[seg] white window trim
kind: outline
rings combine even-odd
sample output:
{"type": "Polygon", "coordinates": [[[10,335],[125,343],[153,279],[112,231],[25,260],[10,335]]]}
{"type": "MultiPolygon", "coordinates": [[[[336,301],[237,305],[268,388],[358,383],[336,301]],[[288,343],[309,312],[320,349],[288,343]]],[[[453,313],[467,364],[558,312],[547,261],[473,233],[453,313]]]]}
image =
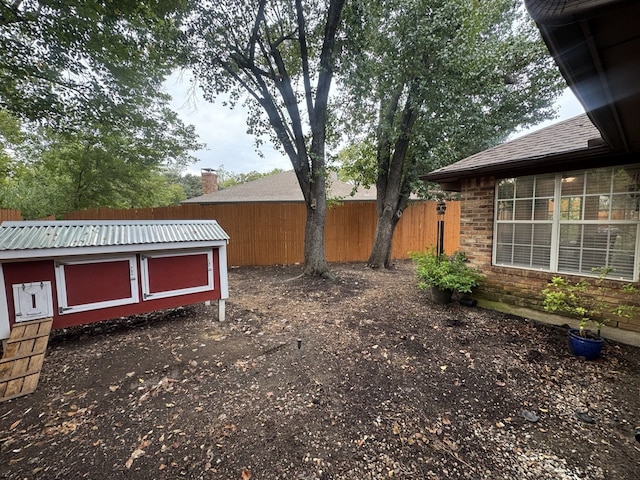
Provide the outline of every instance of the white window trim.
{"type": "Polygon", "coordinates": [[[138,303],[139,299],[137,279],[138,277],[136,256],[127,256],[125,257],[115,257],[91,259],[79,260],[63,260],[56,262],[55,269],[55,274],[57,286],[58,310],[60,315],[112,307],[138,303]],[[68,306],[66,277],[64,270],[64,266],[71,265],[98,263],[115,262],[118,261],[129,261],[130,297],[86,304],[68,306]]]}
{"type": "MultiPolygon", "coordinates": [[[[640,267],[638,266],[640,257],[640,221],[618,220],[609,219],[605,221],[589,220],[561,220],[560,215],[561,183],[563,172],[558,172],[556,176],[554,192],[554,207],[553,218],[551,222],[552,228],[551,236],[550,265],[549,269],[523,266],[496,262],[498,243],[494,235],[492,242],[492,265],[508,268],[523,270],[557,273],[579,276],[592,277],[597,277],[597,274],[589,274],[582,272],[566,272],[558,270],[558,263],[559,247],[558,245],[561,225],[572,224],[580,225],[591,224],[608,224],[631,225],[636,224],[636,234],[635,257],[634,269],[632,274],[632,278],[624,278],[620,277],[619,279],[629,282],[638,282],[640,275],[640,267]]],[[[498,179],[494,189],[494,210],[493,233],[497,232],[497,227],[499,223],[510,224],[525,223],[523,224],[550,223],[546,221],[526,220],[514,220],[502,221],[498,220],[498,204],[499,200],[498,189],[498,179]]],[[[615,274],[610,279],[616,279],[615,274]]]]}
{"type": "Polygon", "coordinates": [[[185,251],[177,253],[154,253],[141,255],[141,267],[142,295],[143,301],[177,296],[214,290],[213,259],[213,253],[211,248],[207,250],[201,250],[185,251]],[[152,293],[150,290],[150,281],[149,274],[148,259],[184,256],[200,255],[207,254],[207,284],[198,286],[152,293]]]}

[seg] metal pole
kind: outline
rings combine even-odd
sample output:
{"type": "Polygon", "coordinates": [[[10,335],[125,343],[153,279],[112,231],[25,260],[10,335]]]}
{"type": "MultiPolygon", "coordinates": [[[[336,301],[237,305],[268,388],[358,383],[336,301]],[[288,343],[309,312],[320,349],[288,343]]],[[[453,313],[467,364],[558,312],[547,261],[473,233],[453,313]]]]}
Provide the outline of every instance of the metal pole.
{"type": "Polygon", "coordinates": [[[443,199],[436,204],[436,210],[438,218],[437,223],[436,251],[439,258],[444,252],[444,216],[446,209],[446,204],[443,199]]]}

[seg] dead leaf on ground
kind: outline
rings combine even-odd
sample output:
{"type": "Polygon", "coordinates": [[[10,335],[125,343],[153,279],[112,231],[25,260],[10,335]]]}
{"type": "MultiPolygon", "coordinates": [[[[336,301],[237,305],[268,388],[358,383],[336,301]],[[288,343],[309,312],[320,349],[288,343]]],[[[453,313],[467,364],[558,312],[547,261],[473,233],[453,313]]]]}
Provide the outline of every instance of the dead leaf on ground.
{"type": "Polygon", "coordinates": [[[241,479],[244,480],[250,480],[252,476],[251,472],[248,469],[244,468],[243,468],[241,472],[241,479]]]}
{"type": "Polygon", "coordinates": [[[125,467],[128,469],[130,469],[135,459],[139,458],[145,454],[145,451],[141,449],[137,448],[136,448],[131,455],[127,461],[126,460],[125,467]]]}

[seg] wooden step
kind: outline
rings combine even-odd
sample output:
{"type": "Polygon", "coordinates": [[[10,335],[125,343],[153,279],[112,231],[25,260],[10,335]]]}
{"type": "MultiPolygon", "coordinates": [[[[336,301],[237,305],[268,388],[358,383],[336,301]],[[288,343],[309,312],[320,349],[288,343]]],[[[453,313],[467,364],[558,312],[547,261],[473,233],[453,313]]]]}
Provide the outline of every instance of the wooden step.
{"type": "Polygon", "coordinates": [[[52,318],[14,324],[0,363],[0,401],[4,401],[32,393],[36,390],[53,322],[52,318]]]}

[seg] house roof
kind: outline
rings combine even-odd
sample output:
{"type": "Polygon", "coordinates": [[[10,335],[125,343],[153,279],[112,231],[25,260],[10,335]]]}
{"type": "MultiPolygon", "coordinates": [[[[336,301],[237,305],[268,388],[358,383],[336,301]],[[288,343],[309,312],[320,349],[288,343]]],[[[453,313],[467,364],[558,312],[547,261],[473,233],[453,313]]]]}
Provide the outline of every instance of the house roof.
{"type": "Polygon", "coordinates": [[[640,30],[637,25],[640,14],[640,3],[636,0],[525,0],[526,7],[535,21],[548,48],[567,83],[584,107],[591,120],[600,131],[605,142],[615,151],[640,152],[640,123],[638,119],[640,107],[640,30]]]}
{"type": "Polygon", "coordinates": [[[215,243],[227,243],[229,237],[215,220],[180,220],[174,221],[128,220],[98,221],[6,221],[0,224],[0,259],[14,258],[75,255],[91,253],[104,253],[171,248],[181,248],[208,245],[215,243]]]}
{"type": "Polygon", "coordinates": [[[598,129],[593,125],[585,113],[563,121],[483,151],[421,177],[422,179],[439,182],[446,189],[458,190],[460,180],[464,178],[487,176],[508,176],[523,175],[542,170],[553,171],[577,168],[588,168],[589,160],[600,161],[603,155],[611,154],[610,149],[602,143],[598,129]]]}
{"type": "MultiPolygon", "coordinates": [[[[211,204],[226,203],[273,202],[275,203],[303,202],[304,198],[295,174],[292,170],[265,177],[229,188],[185,200],[181,203],[211,204]]],[[[360,187],[352,197],[353,185],[343,182],[332,176],[331,182],[327,197],[338,197],[344,201],[376,201],[376,190],[374,186],[367,189],[360,187]]]]}

